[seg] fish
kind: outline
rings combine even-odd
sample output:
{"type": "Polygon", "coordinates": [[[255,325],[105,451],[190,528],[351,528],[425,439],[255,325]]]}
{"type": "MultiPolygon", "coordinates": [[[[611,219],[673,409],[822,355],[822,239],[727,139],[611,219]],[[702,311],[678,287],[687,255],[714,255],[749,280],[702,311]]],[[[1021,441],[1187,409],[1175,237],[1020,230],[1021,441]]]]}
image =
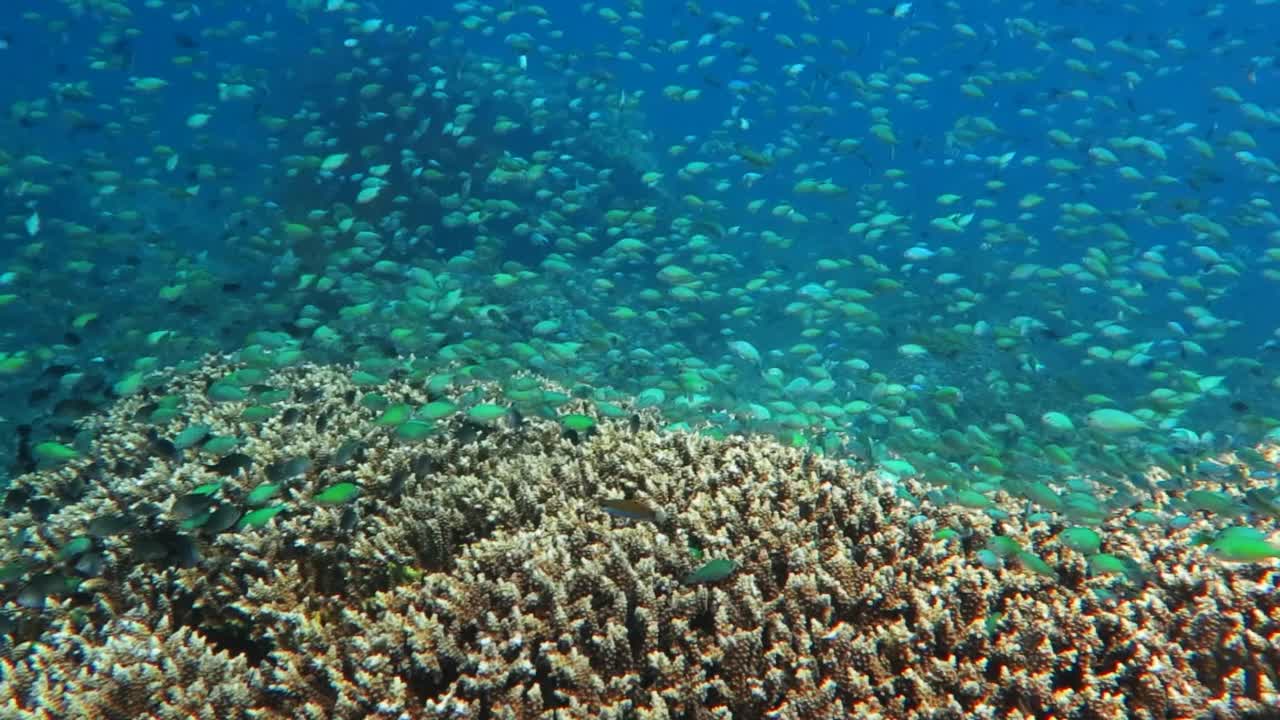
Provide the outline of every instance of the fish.
{"type": "Polygon", "coordinates": [[[210,514],[208,519],[200,529],[205,533],[214,534],[220,533],[236,525],[241,518],[242,512],[237,508],[229,504],[224,503],[217,506],[210,514]]]}
{"type": "Polygon", "coordinates": [[[264,527],[277,515],[285,509],[285,505],[276,505],[250,511],[242,515],[237,524],[237,528],[242,531],[246,529],[255,529],[264,527]]]}
{"type": "Polygon", "coordinates": [[[1209,544],[1209,553],[1214,557],[1225,562],[1242,563],[1252,563],[1280,557],[1280,545],[1262,539],[1237,537],[1221,537],[1209,544]]]}
{"type": "Polygon", "coordinates": [[[342,505],[356,498],[361,489],[355,484],[350,482],[340,482],[329,487],[317,494],[311,498],[317,503],[323,505],[342,505]]]}
{"type": "Polygon", "coordinates": [[[248,470],[253,464],[254,458],[244,453],[233,452],[224,456],[215,463],[206,467],[209,471],[226,476],[232,476],[248,470]]]}
{"type": "Polygon", "coordinates": [[[1059,540],[1068,547],[1084,555],[1092,555],[1098,552],[1102,543],[1102,538],[1099,533],[1089,528],[1079,527],[1070,527],[1061,531],[1058,535],[1059,540]]]}
{"type": "Polygon", "coordinates": [[[29,569],[27,564],[23,562],[17,561],[12,562],[0,567],[0,584],[12,582],[20,579],[25,576],[29,569]]]}
{"type": "Polygon", "coordinates": [[[294,478],[305,474],[312,468],[313,464],[309,457],[297,456],[288,459],[272,463],[266,467],[265,472],[267,477],[274,483],[283,483],[294,478]]]}
{"type": "Polygon", "coordinates": [[[277,495],[281,490],[283,486],[279,483],[261,483],[248,493],[245,498],[245,502],[251,506],[258,506],[263,505],[277,495]]]}
{"type": "Polygon", "coordinates": [[[601,503],[602,509],[611,516],[624,519],[651,522],[664,525],[667,519],[666,513],[660,508],[655,508],[642,500],[619,498],[606,500],[601,503]]]}
{"type": "Polygon", "coordinates": [[[1193,508],[1225,517],[1233,517],[1241,515],[1247,512],[1248,508],[1234,497],[1224,492],[1201,489],[1189,490],[1185,495],[1185,499],[1193,508]]]}
{"type": "Polygon", "coordinates": [[[1251,526],[1232,526],[1223,529],[1216,534],[1208,544],[1207,550],[1210,555],[1224,562],[1233,563],[1250,563],[1263,562],[1270,559],[1280,557],[1280,545],[1270,541],[1265,533],[1251,526]]]}
{"type": "Polygon", "coordinates": [[[1024,551],[1017,552],[1014,556],[1023,566],[1037,574],[1050,578],[1056,581],[1059,580],[1058,574],[1050,565],[1037,555],[1029,551],[1024,551]]]}
{"type": "Polygon", "coordinates": [[[79,536],[69,541],[60,548],[58,555],[60,561],[68,561],[76,558],[92,549],[94,545],[92,537],[79,536]]]}
{"type": "Polygon", "coordinates": [[[88,534],[94,537],[102,538],[129,533],[136,525],[135,520],[127,514],[121,513],[115,513],[96,517],[90,521],[87,527],[88,534]]]}
{"type": "Polygon", "coordinates": [[[730,559],[718,558],[709,561],[684,577],[683,583],[687,585],[708,584],[719,582],[731,576],[738,568],[738,564],[730,559]]]}
{"type": "Polygon", "coordinates": [[[1255,488],[1245,491],[1245,503],[1250,507],[1280,520],[1280,490],[1264,488],[1255,488]]]}
{"type": "Polygon", "coordinates": [[[172,514],[176,519],[186,521],[206,514],[214,505],[216,501],[212,495],[207,493],[192,492],[179,497],[173,505],[172,514]]]}
{"type": "Polygon", "coordinates": [[[743,340],[730,340],[728,344],[730,351],[736,356],[750,364],[759,367],[762,362],[762,357],[759,351],[754,345],[747,341],[743,340]]]}

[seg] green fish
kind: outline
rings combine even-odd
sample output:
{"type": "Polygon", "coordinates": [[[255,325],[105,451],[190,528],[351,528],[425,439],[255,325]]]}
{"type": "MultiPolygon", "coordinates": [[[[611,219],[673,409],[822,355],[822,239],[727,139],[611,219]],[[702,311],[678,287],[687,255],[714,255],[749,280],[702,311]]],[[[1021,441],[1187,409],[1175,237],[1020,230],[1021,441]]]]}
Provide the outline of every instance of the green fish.
{"type": "Polygon", "coordinates": [[[966,489],[956,493],[956,502],[961,506],[974,509],[985,509],[993,506],[993,501],[980,493],[975,491],[966,489]]]}
{"type": "Polygon", "coordinates": [[[374,422],[378,425],[395,427],[402,425],[408,421],[411,417],[414,409],[408,404],[402,403],[389,406],[374,422]]]}
{"type": "Polygon", "coordinates": [[[588,431],[595,427],[596,423],[595,419],[589,416],[582,414],[569,414],[561,417],[561,422],[566,429],[578,432],[583,432],[588,431]]]}
{"type": "Polygon", "coordinates": [[[1001,558],[1010,558],[1023,552],[1019,543],[1015,540],[1007,536],[1000,535],[991,537],[986,544],[987,549],[994,553],[1001,558]]]}
{"type": "Polygon", "coordinates": [[[253,489],[246,497],[246,501],[249,505],[256,506],[264,504],[278,493],[281,489],[281,485],[276,483],[262,483],[253,489]]]}
{"type": "Polygon", "coordinates": [[[19,579],[25,575],[28,569],[26,565],[20,562],[14,562],[0,567],[0,583],[4,583],[19,579]]]}
{"type": "Polygon", "coordinates": [[[257,509],[248,513],[241,517],[238,524],[238,528],[242,530],[248,528],[261,528],[271,521],[274,517],[284,509],[285,505],[277,505],[270,507],[257,509]]]}
{"type": "Polygon", "coordinates": [[[895,491],[895,495],[899,498],[915,506],[920,506],[920,500],[913,495],[903,486],[898,486],[895,491]]]}
{"type": "Polygon", "coordinates": [[[331,486],[314,496],[313,500],[322,505],[328,505],[332,506],[344,504],[354,499],[359,494],[359,487],[353,483],[347,482],[342,482],[331,486]]]}
{"type": "Polygon", "coordinates": [[[223,381],[219,381],[211,384],[207,389],[206,394],[211,401],[218,402],[235,402],[245,400],[248,396],[246,391],[230,383],[223,381]]]}
{"type": "Polygon", "coordinates": [[[1089,558],[1088,563],[1090,573],[1094,575],[1115,574],[1121,574],[1125,572],[1126,568],[1125,564],[1117,556],[1105,553],[1100,553],[1089,558]]]}
{"type": "Polygon", "coordinates": [[[691,537],[686,545],[691,557],[695,560],[702,560],[704,553],[702,548],[698,542],[691,537]]]}
{"type": "Polygon", "coordinates": [[[415,441],[425,439],[435,431],[435,427],[432,423],[419,420],[409,420],[396,427],[395,434],[400,439],[408,441],[415,441]]]}
{"type": "Polygon", "coordinates": [[[1227,493],[1204,490],[1193,490],[1186,493],[1185,499],[1197,509],[1228,517],[1244,514],[1246,510],[1236,499],[1227,493]]]}
{"type": "Polygon", "coordinates": [[[985,631],[990,638],[997,630],[1003,618],[1003,613],[999,612],[990,612],[984,620],[985,631]]]}
{"type": "Polygon", "coordinates": [[[1118,574],[1124,575],[1127,580],[1134,583],[1141,584],[1146,581],[1146,574],[1136,562],[1130,558],[1107,553],[1100,553],[1089,557],[1088,562],[1089,572],[1091,576],[1118,574]]]}
{"type": "Polygon", "coordinates": [[[949,527],[945,527],[935,531],[933,535],[933,539],[948,542],[952,540],[968,537],[968,533],[962,533],[957,529],[949,527]]]}
{"type": "Polygon", "coordinates": [[[1026,496],[1031,500],[1042,507],[1051,511],[1060,512],[1063,507],[1063,501],[1056,491],[1047,485],[1041,482],[1032,482],[1025,488],[1026,496]]]}
{"type": "Polygon", "coordinates": [[[453,414],[457,408],[456,404],[447,400],[438,400],[426,404],[420,407],[417,412],[419,416],[429,420],[438,420],[453,414]]]}
{"type": "Polygon", "coordinates": [[[1016,558],[1021,562],[1024,567],[1038,574],[1057,580],[1058,576],[1056,572],[1050,565],[1037,555],[1028,551],[1021,551],[1016,554],[1016,558]]]}
{"type": "Polygon", "coordinates": [[[728,578],[738,567],[734,561],[722,558],[709,561],[696,570],[685,577],[683,582],[687,585],[714,583],[728,578]]]}
{"type": "Polygon", "coordinates": [[[1157,525],[1161,522],[1160,517],[1151,511],[1141,510],[1132,513],[1130,519],[1136,523],[1146,525],[1157,525]]]}
{"type": "Polygon", "coordinates": [[[1063,499],[1063,512],[1077,523],[1096,525],[1105,520],[1108,512],[1107,508],[1094,496],[1078,492],[1072,492],[1063,499]]]}
{"type": "Polygon", "coordinates": [[[63,463],[80,457],[80,453],[72,448],[57,442],[50,441],[40,443],[32,448],[32,454],[40,461],[50,465],[63,463]]]}
{"type": "Polygon", "coordinates": [[[214,436],[204,442],[201,448],[202,451],[212,455],[221,456],[230,452],[236,448],[240,442],[239,438],[232,436],[214,436]]]}
{"type": "Polygon", "coordinates": [[[1211,544],[1216,538],[1211,532],[1204,531],[1200,531],[1193,534],[1189,542],[1193,546],[1202,546],[1211,544]]]}
{"type": "Polygon", "coordinates": [[[1119,596],[1114,592],[1106,588],[1101,587],[1093,588],[1093,593],[1098,600],[1104,602],[1112,602],[1118,600],[1119,596]]]}
{"type": "Polygon", "coordinates": [[[1245,501],[1249,506],[1258,511],[1280,519],[1280,495],[1273,490],[1269,489],[1256,488],[1245,492],[1245,501]]]}
{"type": "Polygon", "coordinates": [[[1252,528],[1245,527],[1227,528],[1219,534],[1217,539],[1209,545],[1209,553],[1220,560],[1227,562],[1240,562],[1244,563],[1259,562],[1272,558],[1280,557],[1280,547],[1266,540],[1264,534],[1252,528]]]}
{"type": "Polygon", "coordinates": [[[187,427],[171,440],[176,450],[184,450],[192,447],[201,442],[208,435],[211,430],[211,426],[204,424],[195,424],[187,427]]]}
{"type": "Polygon", "coordinates": [[[1099,534],[1091,529],[1077,526],[1066,528],[1058,534],[1058,539],[1069,548],[1085,555],[1091,555],[1099,551],[1102,540],[1099,534]]]}
{"type": "Polygon", "coordinates": [[[94,546],[91,538],[83,536],[79,536],[71,540],[60,549],[58,556],[59,560],[64,561],[72,560],[90,550],[94,546]]]}
{"type": "Polygon", "coordinates": [[[273,417],[280,412],[273,407],[269,407],[264,405],[251,405],[241,411],[241,419],[250,421],[250,423],[261,423],[262,420],[267,420],[273,417]]]}

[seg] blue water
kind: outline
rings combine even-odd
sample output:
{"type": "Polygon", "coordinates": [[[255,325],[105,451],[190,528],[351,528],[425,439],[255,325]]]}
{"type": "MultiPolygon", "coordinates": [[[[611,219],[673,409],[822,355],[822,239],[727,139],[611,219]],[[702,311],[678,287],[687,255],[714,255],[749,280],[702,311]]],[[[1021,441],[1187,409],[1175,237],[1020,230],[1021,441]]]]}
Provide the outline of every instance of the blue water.
{"type": "MultiPolygon", "coordinates": [[[[1275,354],[1258,348],[1275,330],[1267,309],[1276,285],[1260,273],[1275,223],[1262,209],[1245,218],[1249,200],[1269,201],[1272,173],[1243,167],[1219,141],[1234,129],[1251,133],[1260,159],[1274,152],[1275,125],[1250,121],[1211,91],[1228,85],[1265,110],[1275,106],[1278,75],[1270,64],[1269,7],[1247,5],[999,3],[954,8],[918,2],[897,19],[862,5],[759,4],[748,7],[679,3],[646,7],[644,16],[613,23],[576,3],[546,3],[547,27],[525,12],[482,32],[461,30],[455,21],[481,9],[464,3],[431,11],[454,26],[439,38],[419,3],[384,3],[336,13],[223,3],[173,4],[156,11],[135,2],[125,23],[76,3],[17,3],[9,6],[3,58],[12,80],[0,88],[5,106],[40,108],[50,119],[25,122],[13,111],[5,134],[11,169],[27,153],[54,163],[54,171],[11,171],[7,181],[5,267],[34,268],[13,286],[25,300],[3,308],[6,351],[35,350],[44,356],[13,377],[10,416],[31,422],[40,415],[21,399],[42,363],[98,361],[114,378],[142,353],[137,334],[164,327],[201,334],[204,342],[153,351],[170,362],[195,349],[235,349],[254,328],[253,306],[205,297],[158,305],[152,292],[175,279],[207,275],[209,287],[231,283],[264,304],[295,280],[276,266],[280,224],[350,197],[340,184],[288,176],[290,156],[327,152],[299,142],[309,127],[347,127],[352,150],[386,141],[379,122],[360,124],[361,102],[334,103],[334,76],[378,59],[388,88],[408,89],[410,76],[455,78],[461,65],[482,57],[512,67],[518,54],[507,38],[524,32],[534,39],[523,76],[553,99],[552,128],[485,139],[491,152],[527,156],[554,136],[556,150],[586,161],[584,123],[628,123],[643,142],[616,171],[614,205],[657,203],[664,220],[684,214],[727,231],[721,246],[752,273],[772,268],[795,287],[823,279],[811,269],[816,259],[874,257],[916,290],[939,272],[957,272],[970,284],[988,270],[977,318],[998,325],[1020,315],[1047,316],[1046,300],[1060,304],[1059,333],[1116,320],[1135,328],[1135,341],[1177,339],[1166,323],[1192,327],[1184,307],[1200,305],[1238,326],[1200,342],[1209,355],[1184,360],[1201,374],[1233,373],[1227,358],[1256,358],[1262,369],[1237,384],[1268,409],[1275,405],[1253,392],[1275,376],[1275,354]],[[1085,201],[1129,237],[1132,255],[1163,246],[1171,273],[1200,277],[1209,292],[1168,300],[1172,283],[1140,280],[1145,290],[1127,298],[1137,315],[1095,282],[1096,295],[1081,296],[1073,279],[1035,288],[1000,277],[1022,261],[1049,267],[1080,261],[1099,236],[1063,238],[1057,205],[1085,201]],[[1228,227],[1230,240],[1210,244],[1240,269],[1239,277],[1209,276],[1187,249],[1196,242],[1177,218],[1196,211],[1228,227]],[[1161,142],[1169,158],[1158,163],[1132,149],[1116,152],[1145,176],[1130,182],[1086,156],[1087,149],[1132,135],[1161,142]],[[873,213],[869,201],[911,218],[912,235],[872,246],[846,230],[873,213]],[[885,71],[894,83],[913,70],[932,78],[905,98],[860,99],[852,84],[885,71]],[[841,199],[797,196],[791,187],[803,177],[828,178],[851,191],[841,199]],[[96,196],[86,174],[101,167],[127,174],[114,195],[96,196]],[[962,234],[939,233],[928,218],[972,210],[975,224],[962,234]],[[916,242],[955,253],[904,269],[901,252],[916,242]],[[1201,159],[1171,127],[1184,123],[1217,148],[1213,160],[1201,159]],[[873,105],[880,105],[899,142],[892,146],[869,136],[873,105]],[[1015,224],[1022,237],[984,236],[977,225],[992,218],[1015,224]],[[986,118],[999,130],[950,145],[972,118],[986,118]],[[695,159],[716,165],[696,182],[678,180],[679,168],[695,159]],[[248,100],[218,101],[220,81],[252,86],[248,100]],[[696,103],[673,103],[662,95],[671,83],[702,92],[696,103]],[[980,100],[963,96],[956,87],[975,74],[990,79],[980,100]],[[89,331],[66,336],[69,320],[87,310],[101,313],[89,331]],[[736,157],[739,147],[779,158],[763,171],[736,157]],[[768,216],[783,201],[811,219],[803,225],[768,216]],[[726,204],[723,212],[692,209],[681,198],[688,193],[726,204]],[[1020,219],[1017,201],[1029,191],[1046,196],[1044,204],[1020,219]],[[137,77],[164,78],[168,87],[150,94],[129,89],[137,77]],[[37,209],[45,226],[38,238],[27,238],[21,222],[37,209]],[[597,86],[580,92],[564,86],[564,67],[597,86]],[[1080,164],[1076,173],[1053,173],[1043,165],[1051,157],[1080,164]],[[635,179],[646,168],[665,174],[654,193],[635,179]],[[1115,39],[1154,58],[1146,63],[1106,46],[1115,39]],[[1048,137],[1053,128],[1079,138],[1075,147],[1058,147],[1048,137]],[[385,23],[380,33],[361,34],[354,25],[375,16],[385,23]],[[790,248],[772,247],[760,237],[768,229],[787,237],[790,248]],[[198,134],[185,124],[194,111],[213,116],[198,134]],[[854,154],[832,151],[841,137],[860,142],[854,154]],[[964,196],[953,209],[935,204],[943,192],[964,196]],[[68,236],[58,222],[78,222],[87,232],[68,236]],[[763,176],[745,191],[741,174],[759,170],[763,176]],[[22,182],[46,183],[48,194],[32,195],[22,182]],[[281,118],[287,129],[268,132],[264,117],[281,118]],[[179,155],[171,172],[158,145],[179,155]],[[1074,37],[1092,41],[1093,53],[1071,46],[1074,37]],[[739,62],[754,57],[757,71],[745,76],[739,62]],[[954,24],[970,25],[977,37],[961,38],[954,24]],[[563,101],[578,94],[585,104],[565,111],[563,101]],[[629,44],[620,27],[629,23],[639,31],[629,44]],[[676,54],[664,48],[683,39],[690,47],[676,54]],[[755,198],[767,200],[757,213],[743,210],[755,198]],[[1067,66],[1074,58],[1093,68],[1085,73],[1067,66]],[[94,267],[66,268],[70,260],[91,260],[94,267]],[[1007,153],[1013,159],[1002,169],[990,161],[1007,153]],[[75,99],[77,83],[92,97],[75,99]]],[[[927,302],[910,296],[878,304],[888,352],[900,339],[928,329],[927,302]]],[[[804,322],[780,314],[735,328],[765,347],[795,343],[804,322]]],[[[1032,349],[1048,374],[1076,378],[1081,352],[1042,342],[1032,349]]],[[[713,314],[685,337],[713,357],[727,324],[713,314]]],[[[472,235],[438,228],[433,259],[469,250],[472,235]]],[[[506,258],[537,264],[551,249],[516,239],[505,244],[506,258]]],[[[1103,393],[1123,388],[1133,373],[1106,367],[1095,376],[1103,393]]],[[[821,344],[839,362],[865,339],[828,337],[821,344]]],[[[592,178],[587,169],[572,170],[550,187],[558,194],[592,178]]],[[[1204,423],[1235,429],[1232,414],[1204,411],[1204,423]]],[[[518,106],[499,99],[477,125],[518,106]]],[[[414,150],[431,160],[435,148],[423,141],[414,150]]],[[[266,316],[261,323],[273,327],[291,318],[266,316]]]]}

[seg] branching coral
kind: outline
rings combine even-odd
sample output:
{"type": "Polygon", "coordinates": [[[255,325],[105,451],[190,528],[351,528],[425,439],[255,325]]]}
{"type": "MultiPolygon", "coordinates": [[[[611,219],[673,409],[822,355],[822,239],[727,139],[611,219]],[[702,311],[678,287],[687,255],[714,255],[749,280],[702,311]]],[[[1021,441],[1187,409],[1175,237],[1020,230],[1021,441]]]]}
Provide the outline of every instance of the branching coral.
{"type": "MultiPolygon", "coordinates": [[[[97,454],[19,480],[27,496],[41,497],[78,479],[82,489],[41,522],[23,507],[0,520],[0,533],[36,526],[28,541],[5,546],[2,560],[28,566],[5,593],[10,642],[0,652],[0,717],[507,718],[707,718],[1255,717],[1280,703],[1274,668],[1280,665],[1280,607],[1271,570],[1257,565],[1223,567],[1186,543],[1151,529],[1115,542],[1151,567],[1149,583],[1111,600],[1093,595],[1082,561],[1040,528],[993,521],[975,510],[910,503],[873,477],[765,439],[654,432],[647,421],[600,422],[585,438],[536,417],[480,426],[460,413],[442,420],[427,440],[403,441],[363,406],[347,372],[337,368],[284,369],[265,383],[291,390],[274,417],[256,424],[240,418],[246,402],[211,403],[203,390],[228,369],[213,365],[162,390],[185,398],[184,419],[150,430],[141,422],[154,396],[132,396],[93,423],[97,454]],[[196,487],[215,480],[219,502],[245,511],[247,494],[263,482],[280,482],[283,512],[258,528],[183,529],[178,504],[196,487]],[[1020,568],[987,569],[971,556],[996,531],[1014,536],[1059,568],[1058,581],[1020,568]],[[242,439],[239,469],[160,442],[195,421],[242,439]],[[93,521],[115,512],[134,519],[134,528],[94,540],[103,562],[94,574],[77,571],[63,549],[93,521]],[[626,521],[602,512],[602,501],[625,496],[665,509],[660,522],[626,521]],[[40,608],[17,590],[38,575],[79,578],[81,585],[49,593],[40,608]],[[688,573],[712,557],[733,560],[737,570],[717,582],[687,583],[688,573]],[[338,482],[354,482],[361,492],[345,505],[318,505],[311,498],[338,482]],[[964,527],[969,536],[949,541],[934,534],[942,527],[964,527]]],[[[427,392],[395,379],[378,390],[392,402],[422,404],[427,392]]]]}

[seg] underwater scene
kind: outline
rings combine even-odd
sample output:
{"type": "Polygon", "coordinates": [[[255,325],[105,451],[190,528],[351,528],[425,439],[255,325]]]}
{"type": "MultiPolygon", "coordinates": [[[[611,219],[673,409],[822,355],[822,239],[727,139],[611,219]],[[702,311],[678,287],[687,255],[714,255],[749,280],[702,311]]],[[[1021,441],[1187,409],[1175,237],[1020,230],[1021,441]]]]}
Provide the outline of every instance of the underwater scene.
{"type": "Polygon", "coordinates": [[[0,720],[388,720],[1280,719],[1280,33],[1280,4],[1270,0],[754,0],[262,0],[5,0],[0,18],[0,720]]]}

